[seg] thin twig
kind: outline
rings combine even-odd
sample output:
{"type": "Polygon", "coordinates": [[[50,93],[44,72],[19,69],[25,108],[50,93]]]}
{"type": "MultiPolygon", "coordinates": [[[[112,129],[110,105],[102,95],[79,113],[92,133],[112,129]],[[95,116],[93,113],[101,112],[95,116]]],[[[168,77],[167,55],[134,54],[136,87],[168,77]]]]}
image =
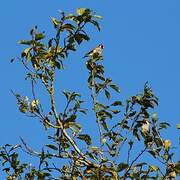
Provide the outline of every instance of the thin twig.
{"type": "Polygon", "coordinates": [[[34,156],[38,156],[39,158],[40,155],[41,154],[35,151],[29,147],[28,147],[27,143],[23,140],[24,139],[20,137],[20,139],[25,148],[24,150],[22,147],[22,150],[29,154],[34,156]]]}
{"type": "Polygon", "coordinates": [[[133,165],[146,150],[147,148],[146,146],[137,156],[131,163],[127,170],[126,171],[123,177],[123,180],[127,179],[126,178],[126,177],[131,169],[133,165]]]}

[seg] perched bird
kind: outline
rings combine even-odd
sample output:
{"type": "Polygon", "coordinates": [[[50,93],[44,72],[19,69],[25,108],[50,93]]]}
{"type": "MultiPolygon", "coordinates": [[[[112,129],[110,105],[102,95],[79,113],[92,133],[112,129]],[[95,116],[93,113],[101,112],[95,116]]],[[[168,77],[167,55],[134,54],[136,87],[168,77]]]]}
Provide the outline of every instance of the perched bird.
{"type": "Polygon", "coordinates": [[[94,55],[98,55],[98,56],[102,54],[102,50],[104,49],[104,45],[103,44],[99,44],[98,46],[89,52],[84,56],[84,58],[87,57],[93,57],[94,55]]]}
{"type": "Polygon", "coordinates": [[[144,134],[146,134],[149,130],[149,123],[147,118],[145,118],[142,125],[142,129],[141,129],[144,134]]]}

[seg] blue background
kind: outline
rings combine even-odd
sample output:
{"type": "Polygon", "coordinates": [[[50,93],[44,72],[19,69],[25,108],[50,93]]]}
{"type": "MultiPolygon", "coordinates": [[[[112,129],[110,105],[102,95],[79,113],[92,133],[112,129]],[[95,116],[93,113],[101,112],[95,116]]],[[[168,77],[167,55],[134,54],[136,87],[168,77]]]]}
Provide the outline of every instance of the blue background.
{"type": "MultiPolygon", "coordinates": [[[[103,43],[105,47],[104,54],[104,62],[107,76],[111,76],[115,83],[119,85],[121,89],[120,99],[124,100],[130,96],[142,91],[144,83],[148,81],[156,94],[159,98],[159,106],[156,110],[161,121],[168,121],[172,126],[163,137],[171,139],[173,145],[177,145],[179,132],[175,130],[180,118],[180,108],[179,104],[180,100],[180,52],[180,13],[179,9],[180,5],[180,1],[156,0],[147,1],[141,0],[134,1],[110,0],[72,0],[57,0],[49,1],[37,0],[25,1],[21,0],[15,1],[6,0],[1,2],[0,11],[1,22],[0,35],[1,42],[0,47],[0,68],[1,66],[0,77],[1,86],[0,93],[0,123],[0,144],[10,143],[14,144],[19,142],[20,135],[34,148],[40,148],[39,143],[43,145],[46,141],[46,135],[43,128],[37,120],[27,118],[20,113],[16,105],[16,101],[10,91],[12,89],[25,95],[30,95],[30,89],[28,82],[24,81],[25,72],[19,63],[10,63],[10,58],[19,56],[21,51],[24,47],[17,44],[17,41],[21,39],[29,39],[28,32],[33,26],[38,25],[39,29],[44,30],[49,35],[54,33],[50,18],[51,16],[58,17],[58,10],[62,10],[68,13],[74,13],[76,8],[81,7],[87,7],[92,9],[104,17],[101,22],[102,30],[99,34],[93,27],[90,33],[91,39],[90,43],[84,43],[74,55],[70,56],[69,60],[66,64],[66,70],[59,76],[61,84],[59,86],[61,90],[66,89],[77,91],[81,91],[82,95],[86,98],[88,91],[86,85],[86,79],[87,73],[83,67],[84,63],[82,57],[84,53],[98,44],[103,43]]],[[[96,129],[94,123],[91,122],[91,117],[87,120],[85,119],[81,122],[88,127],[92,133],[96,129]]]]}

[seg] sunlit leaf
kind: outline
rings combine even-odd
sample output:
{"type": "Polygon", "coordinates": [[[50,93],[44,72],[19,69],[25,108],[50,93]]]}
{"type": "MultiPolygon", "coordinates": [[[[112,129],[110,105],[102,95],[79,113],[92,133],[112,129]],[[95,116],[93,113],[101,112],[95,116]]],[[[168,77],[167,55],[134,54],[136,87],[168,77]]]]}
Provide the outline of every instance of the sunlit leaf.
{"type": "Polygon", "coordinates": [[[177,124],[176,128],[177,126],[177,129],[180,129],[180,124],[177,124]]]}
{"type": "Polygon", "coordinates": [[[160,168],[157,166],[152,165],[148,168],[150,168],[150,172],[153,172],[158,170],[160,168]]]}
{"type": "Polygon", "coordinates": [[[22,57],[28,56],[28,55],[30,52],[32,48],[30,47],[26,48],[21,54],[21,58],[22,57]]]}
{"type": "Polygon", "coordinates": [[[60,22],[55,18],[53,17],[51,17],[51,19],[53,23],[55,28],[59,25],[60,22]]]}
{"type": "Polygon", "coordinates": [[[89,13],[91,11],[89,9],[85,8],[78,8],[76,12],[77,12],[77,14],[81,16],[82,15],[86,13],[89,13]]]}
{"type": "Polygon", "coordinates": [[[99,19],[103,19],[103,17],[99,15],[94,15],[95,18],[99,19]]]}

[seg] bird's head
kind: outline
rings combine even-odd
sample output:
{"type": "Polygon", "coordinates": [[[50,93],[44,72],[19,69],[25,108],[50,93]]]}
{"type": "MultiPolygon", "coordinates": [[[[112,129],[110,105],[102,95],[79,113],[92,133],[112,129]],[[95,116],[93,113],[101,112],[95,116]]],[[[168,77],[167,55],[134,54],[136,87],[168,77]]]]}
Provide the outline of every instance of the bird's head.
{"type": "Polygon", "coordinates": [[[99,44],[98,48],[99,47],[102,49],[104,49],[104,45],[103,44],[99,44]]]}

